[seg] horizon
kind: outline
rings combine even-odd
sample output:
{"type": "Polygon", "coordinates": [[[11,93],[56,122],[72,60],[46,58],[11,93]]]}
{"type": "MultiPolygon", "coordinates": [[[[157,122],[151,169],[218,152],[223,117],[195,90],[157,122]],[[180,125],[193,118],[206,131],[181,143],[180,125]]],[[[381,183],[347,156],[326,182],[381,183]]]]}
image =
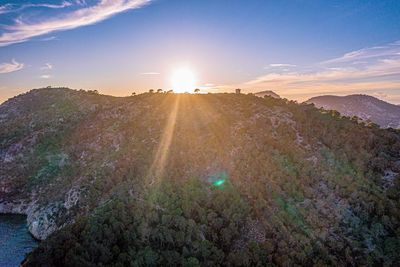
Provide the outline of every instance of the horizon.
{"type": "Polygon", "coordinates": [[[284,1],[280,2],[255,0],[250,2],[207,1],[185,2],[174,0],[152,0],[42,1],[0,1],[0,99],[1,103],[12,97],[35,88],[64,86],[98,91],[103,94],[117,96],[129,96],[132,92],[141,93],[153,88],[174,89],[179,92],[188,91],[198,88],[203,92],[217,93],[231,92],[240,87],[244,93],[253,93],[270,89],[285,98],[302,102],[312,97],[323,95],[336,95],[367,94],[393,104],[400,104],[400,1],[336,1],[328,3],[324,1],[284,1]]]}
{"type": "MultiPolygon", "coordinates": [[[[82,91],[86,93],[93,93],[101,95],[107,97],[128,98],[134,96],[142,94],[150,93],[159,94],[157,93],[166,94],[170,93],[175,94],[185,94],[194,95],[201,94],[199,95],[206,94],[237,94],[233,88],[231,91],[212,92],[198,91],[200,92],[188,91],[176,92],[172,90],[167,91],[161,88],[155,89],[151,89],[139,92],[131,92],[134,94],[126,95],[119,95],[105,94],[95,89],[89,89],[79,88],[81,89],[66,87],[68,86],[48,86],[44,87],[38,88],[33,88],[20,93],[20,94],[11,97],[1,102],[0,99],[0,105],[11,99],[12,99],[21,95],[29,93],[34,90],[53,89],[64,89],[76,91],[82,91]],[[151,93],[150,90],[154,90],[151,93]],[[157,90],[163,90],[159,92],[157,90]]],[[[313,96],[303,101],[299,101],[295,99],[291,99],[285,98],[280,96],[281,99],[285,99],[289,101],[294,101],[298,103],[298,104],[305,103],[310,100],[314,98],[321,97],[338,97],[361,96],[367,96],[372,97],[385,102],[392,105],[399,106],[399,104],[393,103],[388,101],[384,99],[378,95],[371,95],[360,93],[353,93],[355,94],[344,95],[324,94],[313,96]]],[[[269,92],[276,93],[271,90],[263,90],[265,91],[249,92],[242,92],[239,94],[254,94],[261,93],[269,91],[269,92]]]]}

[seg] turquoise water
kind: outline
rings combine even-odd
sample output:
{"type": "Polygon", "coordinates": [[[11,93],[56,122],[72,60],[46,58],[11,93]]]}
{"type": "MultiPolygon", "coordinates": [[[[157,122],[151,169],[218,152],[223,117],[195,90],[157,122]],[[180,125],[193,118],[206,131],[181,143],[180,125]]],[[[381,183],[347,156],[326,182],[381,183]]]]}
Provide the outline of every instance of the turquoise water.
{"type": "Polygon", "coordinates": [[[25,257],[26,254],[34,249],[39,243],[29,234],[26,222],[26,216],[20,215],[4,215],[0,214],[0,267],[14,267],[19,266],[25,257]]]}

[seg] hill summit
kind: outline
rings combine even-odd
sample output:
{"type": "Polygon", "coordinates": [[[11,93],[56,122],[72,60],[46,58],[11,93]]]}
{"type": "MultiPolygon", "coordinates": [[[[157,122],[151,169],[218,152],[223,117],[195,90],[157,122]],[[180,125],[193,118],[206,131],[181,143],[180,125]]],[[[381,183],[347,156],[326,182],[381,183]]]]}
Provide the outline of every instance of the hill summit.
{"type": "Polygon", "coordinates": [[[332,112],[321,111],[312,106],[269,97],[262,98],[244,94],[184,94],[146,93],[130,97],[120,98],[64,88],[36,89],[7,101],[0,106],[0,211],[27,214],[29,229],[34,236],[43,240],[38,248],[25,259],[23,266],[141,266],[145,265],[206,266],[304,265],[309,266],[396,265],[400,263],[399,253],[400,205],[399,201],[400,137],[398,132],[365,125],[332,112]]]}

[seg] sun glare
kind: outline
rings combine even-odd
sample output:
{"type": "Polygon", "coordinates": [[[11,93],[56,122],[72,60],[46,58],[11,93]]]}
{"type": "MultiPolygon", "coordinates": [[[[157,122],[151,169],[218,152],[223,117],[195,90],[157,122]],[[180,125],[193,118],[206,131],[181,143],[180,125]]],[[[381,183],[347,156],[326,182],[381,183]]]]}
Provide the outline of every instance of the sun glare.
{"type": "Polygon", "coordinates": [[[177,70],[173,72],[172,77],[171,79],[174,92],[179,93],[189,92],[193,92],[196,87],[196,78],[194,74],[190,69],[183,68],[177,70]]]}

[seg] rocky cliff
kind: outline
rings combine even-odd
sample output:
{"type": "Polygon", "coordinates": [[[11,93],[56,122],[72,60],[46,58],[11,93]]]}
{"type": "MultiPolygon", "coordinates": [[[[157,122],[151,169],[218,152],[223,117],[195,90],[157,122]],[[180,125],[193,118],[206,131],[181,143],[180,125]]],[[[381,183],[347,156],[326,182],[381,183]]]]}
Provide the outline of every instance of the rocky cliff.
{"type": "Polygon", "coordinates": [[[55,191],[57,181],[46,180],[71,163],[68,154],[61,151],[56,143],[59,139],[59,135],[72,131],[85,116],[89,116],[101,105],[107,106],[110,100],[102,101],[102,97],[94,94],[75,91],[64,88],[33,90],[28,93],[14,98],[7,101],[0,106],[0,124],[2,128],[0,132],[0,213],[14,213],[27,215],[28,226],[31,233],[38,239],[44,239],[50,234],[61,227],[74,221],[75,211],[72,211],[79,201],[79,179],[73,181],[61,190],[55,191]]]}

